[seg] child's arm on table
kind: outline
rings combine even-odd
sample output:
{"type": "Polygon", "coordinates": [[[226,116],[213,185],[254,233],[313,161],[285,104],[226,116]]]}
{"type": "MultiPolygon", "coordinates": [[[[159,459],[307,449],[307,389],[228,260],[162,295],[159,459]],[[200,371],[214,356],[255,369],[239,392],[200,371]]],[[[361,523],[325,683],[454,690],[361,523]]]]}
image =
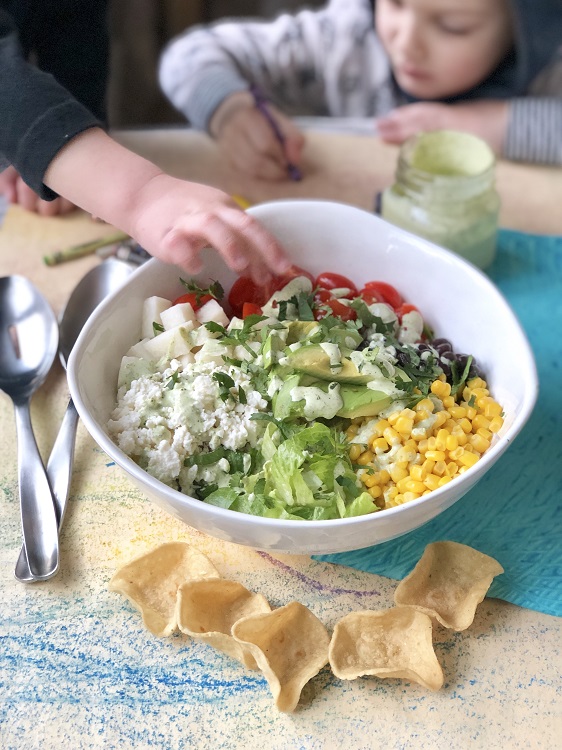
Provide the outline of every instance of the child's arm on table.
{"type": "Polygon", "coordinates": [[[525,97],[511,100],[486,100],[450,105],[432,102],[422,102],[406,105],[395,110],[386,117],[377,119],[377,129],[385,141],[398,144],[420,131],[428,131],[440,129],[454,129],[473,133],[489,143],[495,153],[511,160],[562,165],[562,99],[551,97],[525,97]]]}
{"type": "Polygon", "coordinates": [[[99,128],[90,128],[77,136],[61,149],[49,165],[44,176],[44,184],[94,215],[118,227],[133,237],[152,254],[165,262],[178,264],[190,273],[196,273],[202,268],[198,253],[209,244],[218,251],[230,267],[237,272],[248,271],[261,282],[271,273],[284,273],[290,264],[277,242],[257,221],[244,212],[222,191],[171,177],[149,162],[118,144],[99,128]]]}

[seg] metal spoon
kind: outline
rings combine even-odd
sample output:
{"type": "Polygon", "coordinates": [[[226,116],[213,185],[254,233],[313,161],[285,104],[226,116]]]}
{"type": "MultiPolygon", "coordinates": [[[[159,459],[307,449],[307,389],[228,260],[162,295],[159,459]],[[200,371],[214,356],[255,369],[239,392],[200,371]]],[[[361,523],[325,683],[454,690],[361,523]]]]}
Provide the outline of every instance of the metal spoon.
{"type": "MultiPolygon", "coordinates": [[[[81,280],[72,292],[60,317],[60,342],[59,353],[62,364],[65,368],[70,353],[85,323],[95,308],[105,297],[119,288],[137,267],[111,257],[88,272],[81,280]]],[[[57,514],[59,530],[63,522],[71,480],[78,414],[71,398],[47,464],[47,474],[53,494],[57,514]]],[[[35,580],[25,555],[23,546],[16,565],[15,576],[19,581],[27,583],[35,580]]]]}
{"type": "Polygon", "coordinates": [[[38,580],[47,579],[56,573],[59,561],[57,519],[51,490],[32,430],[29,407],[32,395],[45,379],[52,365],[58,346],[58,328],[55,316],[48,303],[31,282],[23,277],[14,275],[0,278],[0,388],[14,401],[17,438],[18,472],[22,533],[32,576],[38,580]]]}

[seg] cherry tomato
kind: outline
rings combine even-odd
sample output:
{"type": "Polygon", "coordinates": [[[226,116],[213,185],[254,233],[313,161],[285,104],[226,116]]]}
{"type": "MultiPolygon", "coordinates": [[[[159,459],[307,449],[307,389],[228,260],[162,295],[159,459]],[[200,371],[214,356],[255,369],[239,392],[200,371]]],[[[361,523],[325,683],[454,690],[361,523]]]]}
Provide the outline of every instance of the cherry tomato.
{"type": "Polygon", "coordinates": [[[315,282],[313,277],[309,272],[296,265],[294,265],[289,268],[287,272],[280,276],[273,276],[265,288],[267,296],[264,301],[259,304],[264,304],[275,292],[281,289],[293,279],[299,276],[303,276],[307,278],[312,282],[315,282]]]}
{"type": "Polygon", "coordinates": [[[263,287],[258,287],[251,277],[239,277],[234,283],[228,295],[228,301],[233,312],[239,318],[243,312],[243,307],[245,302],[253,303],[261,306],[267,301],[268,297],[263,287]]]}
{"type": "Polygon", "coordinates": [[[200,308],[209,301],[214,298],[210,294],[206,294],[200,295],[199,299],[197,299],[197,293],[190,292],[182,295],[173,301],[173,305],[184,303],[189,303],[195,311],[200,308]]]}
{"type": "Polygon", "coordinates": [[[371,281],[366,283],[360,293],[367,303],[368,304],[366,297],[368,294],[381,297],[383,302],[389,305],[395,309],[401,306],[404,301],[402,297],[396,289],[391,285],[387,283],[378,281],[371,281]]]}
{"type": "Polygon", "coordinates": [[[262,308],[258,305],[254,303],[250,302],[244,302],[242,310],[242,317],[245,318],[251,315],[262,315],[262,308]]]}
{"type": "Polygon", "coordinates": [[[348,278],[339,274],[328,272],[324,272],[319,275],[314,282],[315,287],[327,290],[346,288],[350,289],[350,297],[356,297],[358,293],[356,285],[348,278]]]}
{"type": "MultiPolygon", "coordinates": [[[[357,314],[354,309],[344,304],[337,299],[330,296],[320,300],[320,303],[331,310],[333,315],[340,318],[345,321],[354,320],[357,318],[357,314]]],[[[330,312],[321,307],[314,310],[314,316],[316,320],[319,320],[326,316],[330,312]]],[[[325,297],[327,290],[319,290],[319,291],[314,300],[319,302],[318,297],[321,295],[325,297]]]]}
{"type": "Polygon", "coordinates": [[[334,299],[329,291],[325,289],[318,289],[314,296],[314,300],[316,304],[325,304],[329,300],[334,299]]]}
{"type": "Polygon", "coordinates": [[[404,303],[395,310],[396,314],[398,318],[399,322],[401,322],[404,315],[410,312],[415,311],[419,312],[418,309],[415,305],[408,303],[404,303]]]}

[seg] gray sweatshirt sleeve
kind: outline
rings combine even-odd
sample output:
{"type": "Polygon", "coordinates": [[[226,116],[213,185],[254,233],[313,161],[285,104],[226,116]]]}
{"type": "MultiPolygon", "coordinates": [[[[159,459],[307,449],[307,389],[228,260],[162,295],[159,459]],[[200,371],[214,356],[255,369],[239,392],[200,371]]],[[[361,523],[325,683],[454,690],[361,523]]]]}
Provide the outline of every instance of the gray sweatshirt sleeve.
{"type": "Polygon", "coordinates": [[[390,78],[388,64],[381,46],[374,33],[372,11],[368,0],[332,0],[323,9],[315,11],[304,10],[294,15],[282,15],[273,21],[229,21],[188,31],[171,42],[164,52],[160,62],[159,76],[161,87],[175,107],[198,129],[208,129],[209,122],[216,109],[228,95],[247,89],[250,83],[258,86],[266,96],[289,116],[299,115],[370,116],[376,90],[387,85],[390,78]]]}
{"type": "Polygon", "coordinates": [[[525,97],[511,100],[508,127],[502,155],[509,160],[558,165],[562,165],[562,98],[548,97],[525,97]]]}

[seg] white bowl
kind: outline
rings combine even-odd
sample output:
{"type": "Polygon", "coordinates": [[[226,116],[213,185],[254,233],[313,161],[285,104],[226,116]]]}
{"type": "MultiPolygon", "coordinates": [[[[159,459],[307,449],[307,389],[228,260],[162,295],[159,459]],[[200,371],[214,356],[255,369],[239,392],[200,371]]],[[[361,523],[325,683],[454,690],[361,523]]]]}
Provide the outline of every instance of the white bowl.
{"type": "MultiPolygon", "coordinates": [[[[178,268],[151,260],[132,275],[121,290],[107,299],[90,318],[73,349],[68,365],[69,387],[81,419],[97,443],[153,501],[189,525],[221,539],[264,550],[293,553],[322,554],[362,548],[395,538],[427,523],[463,496],[495,463],[529,418],[537,397],[538,383],[533,356],[524,332],[503,296],[484,274],[458,256],[398,228],[369,213],[347,205],[315,201],[281,201],[256,206],[248,211],[278,237],[297,264],[315,274],[324,271],[340,272],[351,278],[358,286],[370,279],[384,280],[396,286],[406,299],[417,306],[438,336],[450,338],[456,350],[473,353],[486,375],[492,394],[504,407],[506,421],[497,441],[472,468],[443,487],[405,505],[361,517],[324,521],[291,521],[252,516],[209,505],[178,492],[149,475],[119,449],[107,435],[106,425],[116,402],[117,376],[122,355],[139,339],[143,299],[154,294],[172,299],[183,292],[178,268]]],[[[219,279],[227,291],[235,277],[214,252],[208,251],[201,280],[219,279]]]]}

